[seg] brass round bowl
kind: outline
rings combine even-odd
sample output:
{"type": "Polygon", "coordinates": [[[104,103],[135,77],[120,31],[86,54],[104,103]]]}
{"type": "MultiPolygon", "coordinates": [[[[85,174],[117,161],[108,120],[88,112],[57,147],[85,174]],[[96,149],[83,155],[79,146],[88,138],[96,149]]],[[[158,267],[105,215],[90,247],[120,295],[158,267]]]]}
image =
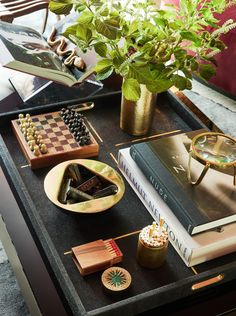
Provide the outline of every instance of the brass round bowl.
{"type": "Polygon", "coordinates": [[[119,202],[123,195],[125,190],[125,186],[122,178],[113,168],[106,164],[102,162],[88,159],[75,159],[60,163],[51,169],[46,176],[44,182],[44,189],[47,196],[54,204],[64,209],[72,212],[85,213],[95,213],[100,212],[106,210],[110,208],[114,205],[119,202]],[[72,204],[65,204],[61,203],[58,199],[59,194],[64,175],[67,168],[71,164],[76,164],[83,167],[87,169],[94,174],[111,183],[117,186],[117,192],[113,194],[103,197],[81,202],[76,203],[72,204]]]}

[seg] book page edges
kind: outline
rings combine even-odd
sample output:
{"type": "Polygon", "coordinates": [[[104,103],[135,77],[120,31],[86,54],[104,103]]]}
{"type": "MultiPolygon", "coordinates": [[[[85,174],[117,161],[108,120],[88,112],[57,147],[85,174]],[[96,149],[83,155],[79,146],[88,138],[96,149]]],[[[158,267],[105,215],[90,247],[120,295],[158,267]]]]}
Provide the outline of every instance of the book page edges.
{"type": "Polygon", "coordinates": [[[32,65],[31,65],[18,61],[15,60],[10,62],[6,65],[5,66],[18,71],[27,73],[36,76],[50,80],[66,84],[66,85],[71,86],[75,84],[75,78],[71,75],[47,68],[43,68],[32,65]]]}
{"type": "Polygon", "coordinates": [[[122,155],[128,164],[131,168],[132,172],[136,171],[135,174],[136,179],[140,179],[139,183],[144,185],[141,186],[146,188],[146,192],[148,191],[154,198],[156,203],[166,216],[166,220],[167,219],[175,226],[179,233],[183,238],[185,240],[187,240],[187,244],[193,249],[201,246],[201,247],[209,245],[210,240],[213,243],[223,239],[222,238],[224,235],[224,239],[228,239],[231,235],[236,237],[236,222],[225,225],[222,232],[219,232],[215,230],[208,231],[192,236],[189,235],[183,226],[178,219],[173,213],[166,203],[160,198],[158,194],[142,173],[138,167],[130,156],[128,148],[119,151],[122,155]]]}
{"type": "MultiPolygon", "coordinates": [[[[185,169],[186,178],[187,180],[187,171],[188,152],[187,147],[190,146],[192,138],[197,134],[201,133],[205,130],[197,130],[191,132],[183,133],[152,141],[144,143],[153,153],[153,157],[158,157],[161,166],[163,165],[170,175],[170,179],[174,181],[179,184],[183,191],[189,192],[189,196],[192,195],[190,199],[186,193],[182,198],[182,194],[179,191],[175,189],[175,183],[173,182],[174,187],[173,191],[180,199],[177,203],[181,202],[180,204],[185,203],[186,207],[183,209],[190,222],[192,235],[212,228],[221,226],[236,221],[235,207],[232,202],[236,192],[232,184],[232,175],[227,174],[213,168],[210,168],[206,176],[202,181],[200,186],[196,187],[196,193],[190,186],[186,186],[182,180],[183,172],[173,172],[173,166],[178,165],[185,169]],[[222,194],[223,190],[219,190],[218,182],[225,186],[224,192],[227,190],[232,196],[231,201],[227,196],[222,194]],[[212,199],[208,200],[206,195],[206,203],[201,203],[204,196],[201,196],[200,191],[207,192],[212,199]],[[211,207],[208,206],[210,205],[216,201],[219,195],[222,200],[222,212],[220,212],[219,201],[211,207]],[[157,150],[157,146],[166,145],[164,151],[157,150]],[[218,213],[222,214],[224,216],[214,215],[218,213]],[[178,158],[175,153],[180,153],[178,158]],[[170,156],[176,156],[175,160],[170,156]],[[204,204],[206,208],[206,210],[204,209],[204,204]],[[201,191],[199,188],[201,185],[201,191]],[[209,201],[207,207],[206,204],[209,201]]],[[[191,168],[195,178],[201,173],[203,164],[192,158],[191,168]]],[[[169,192],[172,192],[172,181],[169,184],[169,192]]],[[[173,194],[170,193],[174,197],[173,194]]]]}
{"type": "Polygon", "coordinates": [[[126,148],[119,151],[118,157],[119,167],[122,173],[125,177],[144,205],[154,218],[153,214],[149,209],[147,205],[149,198],[153,201],[168,225],[173,231],[179,240],[186,248],[186,254],[185,258],[173,240],[170,239],[170,241],[185,263],[185,264],[189,266],[203,262],[217,257],[216,250],[219,249],[218,251],[222,255],[236,250],[236,223],[232,223],[225,226],[224,227],[222,232],[212,231],[203,232],[197,235],[190,236],[174,214],[161,198],[139,169],[129,154],[129,148],[126,148]],[[143,191],[147,192],[146,200],[142,197],[122,167],[122,162],[126,165],[133,177],[137,180],[143,191]],[[226,252],[224,245],[229,248],[226,252]]]}
{"type": "Polygon", "coordinates": [[[193,248],[193,250],[191,258],[189,265],[190,266],[196,265],[222,256],[225,255],[229,254],[236,251],[236,236],[234,236],[228,239],[223,239],[222,241],[214,243],[201,249],[200,247],[196,253],[193,248]]]}
{"type": "Polygon", "coordinates": [[[85,73],[77,80],[73,75],[52,69],[48,68],[43,68],[32,65],[27,64],[19,61],[13,60],[12,59],[7,63],[9,64],[4,65],[4,66],[18,71],[27,73],[31,75],[37,76],[43,78],[63,84],[68,86],[71,87],[77,84],[81,83],[93,73],[95,73],[93,69],[85,73]]]}

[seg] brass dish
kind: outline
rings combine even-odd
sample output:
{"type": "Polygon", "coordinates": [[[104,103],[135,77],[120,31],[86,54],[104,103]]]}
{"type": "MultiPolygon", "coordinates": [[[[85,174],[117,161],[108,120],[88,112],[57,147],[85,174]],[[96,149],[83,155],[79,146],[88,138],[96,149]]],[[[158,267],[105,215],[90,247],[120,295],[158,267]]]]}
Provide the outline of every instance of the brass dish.
{"type": "Polygon", "coordinates": [[[110,208],[118,202],[119,202],[123,195],[125,190],[125,186],[123,180],[119,174],[111,167],[103,162],[87,159],[76,159],[63,162],[59,164],[50,170],[46,176],[44,182],[44,189],[47,196],[54,204],[64,209],[72,212],[85,213],[95,213],[103,211],[110,208]],[[72,204],[67,204],[61,203],[58,199],[66,169],[72,164],[76,164],[85,168],[89,171],[114,185],[118,186],[117,187],[117,192],[114,194],[99,198],[96,198],[92,200],[84,201],[72,204]]]}

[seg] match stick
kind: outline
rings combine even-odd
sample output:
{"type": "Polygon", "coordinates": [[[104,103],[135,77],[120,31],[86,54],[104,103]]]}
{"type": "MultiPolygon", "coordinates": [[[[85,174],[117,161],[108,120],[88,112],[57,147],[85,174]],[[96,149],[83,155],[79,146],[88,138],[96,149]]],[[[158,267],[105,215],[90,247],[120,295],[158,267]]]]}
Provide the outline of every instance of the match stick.
{"type": "Polygon", "coordinates": [[[155,230],[157,225],[156,222],[153,222],[151,227],[149,231],[149,237],[152,237],[153,233],[155,230]]]}
{"type": "Polygon", "coordinates": [[[117,240],[123,238],[136,234],[140,233],[142,231],[140,230],[136,231],[133,232],[129,233],[128,233],[124,235],[123,235],[113,238],[113,240],[117,240]]]}
{"type": "MultiPolygon", "coordinates": [[[[116,240],[123,238],[136,234],[140,233],[141,231],[142,230],[137,230],[139,231],[136,231],[129,233],[119,236],[118,236],[114,238],[111,239],[116,240]]],[[[67,255],[72,253],[71,249],[70,251],[68,251],[64,252],[64,255],[67,255]]]]}
{"type": "Polygon", "coordinates": [[[164,223],[164,218],[162,216],[160,219],[160,223],[159,224],[161,229],[163,227],[164,223]]]}

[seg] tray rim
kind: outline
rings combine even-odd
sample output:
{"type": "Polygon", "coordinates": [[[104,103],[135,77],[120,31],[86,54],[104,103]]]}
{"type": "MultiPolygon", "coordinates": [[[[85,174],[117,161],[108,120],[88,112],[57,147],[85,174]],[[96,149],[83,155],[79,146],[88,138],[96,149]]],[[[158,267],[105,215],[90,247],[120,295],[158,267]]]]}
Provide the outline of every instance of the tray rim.
{"type": "Polygon", "coordinates": [[[33,115],[39,114],[40,113],[44,113],[56,111],[60,108],[66,105],[67,106],[71,106],[75,105],[79,103],[83,103],[91,101],[94,101],[106,98],[108,98],[112,96],[121,96],[121,92],[119,89],[118,91],[114,91],[108,92],[105,93],[92,96],[88,96],[80,98],[64,101],[42,105],[33,106],[25,108],[22,108],[3,113],[0,113],[0,121],[3,119],[11,119],[11,117],[16,118],[17,115],[21,113],[25,114],[29,112],[33,115]]]}
{"type": "MultiPolygon", "coordinates": [[[[126,311],[133,311],[134,305],[141,309],[137,312],[142,312],[146,310],[164,305],[173,301],[171,293],[174,291],[175,295],[175,300],[188,297],[192,295],[191,286],[194,283],[199,282],[222,273],[226,275],[220,284],[223,284],[233,279],[233,275],[236,275],[236,268],[235,261],[231,262],[207,271],[201,272],[196,275],[193,275],[186,278],[146,292],[120,301],[112,304],[89,311],[86,310],[68,275],[56,249],[42,221],[23,181],[5,144],[0,134],[0,160],[3,171],[9,183],[12,190],[14,190],[16,200],[22,213],[27,215],[35,232],[40,242],[40,247],[49,260],[51,268],[56,276],[61,288],[66,288],[63,293],[74,315],[114,315],[114,313],[120,313],[125,306],[126,311]],[[185,297],[181,296],[184,291],[185,297]]],[[[206,289],[213,288],[219,284],[215,283],[206,289]]],[[[169,97],[173,98],[174,102],[178,102],[173,95],[169,97]]],[[[205,290],[200,289],[198,293],[205,290]]]]}

